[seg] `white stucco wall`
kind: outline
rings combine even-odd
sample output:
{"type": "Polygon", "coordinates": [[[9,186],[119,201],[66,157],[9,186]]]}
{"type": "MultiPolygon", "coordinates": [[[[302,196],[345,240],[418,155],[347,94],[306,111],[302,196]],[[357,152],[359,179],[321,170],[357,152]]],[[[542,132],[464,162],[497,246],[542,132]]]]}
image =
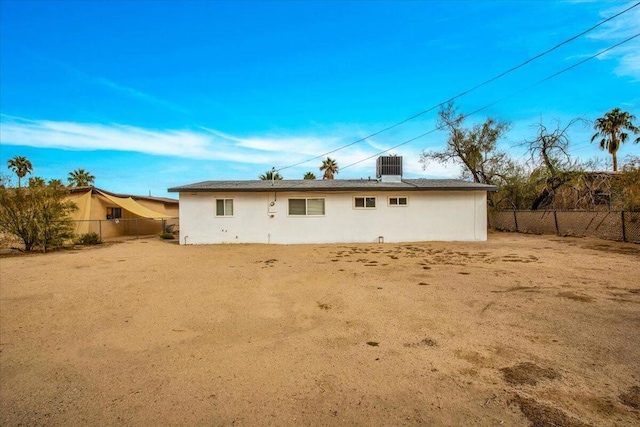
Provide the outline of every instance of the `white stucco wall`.
{"type": "Polygon", "coordinates": [[[484,241],[487,237],[486,202],[486,191],[437,191],[419,192],[413,191],[392,193],[382,192],[365,192],[325,193],[315,192],[293,193],[180,193],[180,244],[240,243],[275,243],[282,244],[305,243],[330,243],[377,242],[380,235],[387,242],[444,241],[484,241]],[[325,216],[288,216],[288,198],[325,198],[325,216]],[[215,212],[215,199],[234,199],[234,213],[233,217],[216,217],[215,212]],[[377,197],[376,209],[355,209],[353,198],[357,197],[377,197]],[[408,197],[408,206],[389,206],[387,199],[391,197],[408,197]]]}

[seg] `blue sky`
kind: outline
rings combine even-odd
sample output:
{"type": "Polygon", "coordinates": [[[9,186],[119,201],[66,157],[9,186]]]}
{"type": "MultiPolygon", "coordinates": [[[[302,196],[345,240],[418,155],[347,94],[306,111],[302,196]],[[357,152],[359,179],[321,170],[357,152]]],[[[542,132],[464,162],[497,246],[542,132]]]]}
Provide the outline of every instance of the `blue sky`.
{"type": "MultiPolygon", "coordinates": [[[[512,67],[634,4],[626,1],[395,1],[232,2],[216,1],[0,1],[0,160],[3,165],[16,154],[28,157],[34,165],[33,175],[65,179],[69,171],[82,167],[96,176],[96,186],[115,192],[164,196],[168,187],[212,179],[254,179],[272,167],[280,168],[309,159],[354,141],[444,101],[512,67]]],[[[616,106],[640,117],[640,37],[557,77],[526,90],[531,85],[640,31],[640,6],[526,66],[456,101],[462,113],[502,100],[467,120],[470,125],[489,116],[511,123],[511,130],[500,145],[524,161],[523,149],[517,145],[535,136],[535,123],[567,122],[576,116],[594,120],[616,106]]],[[[390,131],[332,154],[342,168],[433,129],[438,116],[435,110],[390,131]]],[[[405,158],[405,177],[457,177],[460,170],[450,165],[429,164],[425,171],[418,161],[421,151],[442,149],[447,134],[438,131],[391,151],[405,158]]],[[[571,129],[571,154],[582,159],[607,156],[589,141],[592,128],[577,126],[571,129]]],[[[375,158],[343,169],[336,178],[360,178],[375,175],[375,158]]],[[[286,179],[300,179],[307,170],[319,174],[320,159],[281,171],[286,179]]],[[[640,154],[640,145],[625,144],[618,155],[640,154]]]]}

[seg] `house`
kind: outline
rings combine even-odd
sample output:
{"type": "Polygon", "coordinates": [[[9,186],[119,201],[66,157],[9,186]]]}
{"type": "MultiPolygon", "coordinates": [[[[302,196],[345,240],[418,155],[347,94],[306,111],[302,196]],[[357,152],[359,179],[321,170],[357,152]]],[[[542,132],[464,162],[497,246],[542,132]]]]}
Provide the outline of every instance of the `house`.
{"type": "Polygon", "coordinates": [[[207,181],[167,189],[179,193],[180,244],[257,243],[299,244],[304,243],[351,243],[441,241],[485,241],[487,237],[487,192],[496,190],[493,186],[466,182],[458,180],[402,179],[402,158],[394,156],[378,158],[378,179],[343,180],[207,181]]]}
{"type": "Polygon", "coordinates": [[[179,213],[178,200],[169,198],[140,196],[113,193],[94,187],[71,188],[67,200],[73,201],[78,208],[71,216],[76,225],[75,233],[79,235],[94,232],[105,238],[134,235],[144,235],[159,234],[163,232],[168,224],[177,224],[177,218],[179,213]]]}

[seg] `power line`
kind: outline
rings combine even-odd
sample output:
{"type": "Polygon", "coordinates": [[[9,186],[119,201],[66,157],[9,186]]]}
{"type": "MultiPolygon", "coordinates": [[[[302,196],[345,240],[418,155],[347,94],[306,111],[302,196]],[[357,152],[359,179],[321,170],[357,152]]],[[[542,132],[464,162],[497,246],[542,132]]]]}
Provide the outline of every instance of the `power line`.
{"type": "MultiPolygon", "coordinates": [[[[452,97],[445,101],[441,102],[387,127],[347,144],[319,155],[300,162],[283,167],[276,170],[278,172],[315,160],[357,144],[380,134],[404,124],[431,111],[470,93],[540,58],[592,31],[602,25],[610,21],[640,5],[639,1],[626,9],[598,23],[576,35],[571,37],[547,50],[530,58],[523,62],[475,86],[452,97]]],[[[429,132],[422,135],[425,136],[429,132]]]]}
{"type": "MultiPolygon", "coordinates": [[[[484,106],[470,113],[461,115],[463,119],[476,114],[496,104],[519,94],[532,88],[580,65],[630,41],[640,36],[640,33],[638,33],[593,55],[573,64],[570,66],[548,76],[522,89],[512,93],[502,98],[484,106]]],[[[446,125],[441,125],[429,131],[382,151],[341,168],[342,170],[363,162],[370,159],[386,153],[392,150],[416,140],[434,132],[443,129],[446,125]]]]}
{"type": "MultiPolygon", "coordinates": [[[[465,119],[497,104],[505,100],[513,97],[534,87],[560,75],[587,62],[640,36],[640,32],[632,36],[594,54],[540,80],[528,86],[477,109],[470,113],[461,115],[462,118],[465,119]]],[[[390,151],[414,141],[439,130],[444,129],[447,125],[440,125],[435,128],[387,149],[340,168],[342,170],[343,170],[386,153],[390,151]]]]}

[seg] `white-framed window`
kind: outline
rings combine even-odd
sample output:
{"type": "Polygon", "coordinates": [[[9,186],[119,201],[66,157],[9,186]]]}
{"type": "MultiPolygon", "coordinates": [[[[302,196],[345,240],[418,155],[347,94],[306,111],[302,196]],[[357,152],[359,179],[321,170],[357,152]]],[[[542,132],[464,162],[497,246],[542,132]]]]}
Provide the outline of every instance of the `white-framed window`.
{"type": "Polygon", "coordinates": [[[402,196],[398,197],[389,197],[388,200],[388,205],[393,207],[400,206],[407,206],[408,204],[408,197],[402,196]]]}
{"type": "Polygon", "coordinates": [[[216,216],[233,216],[234,212],[233,205],[233,199],[216,199],[216,216]]]}
{"type": "Polygon", "coordinates": [[[288,214],[291,216],[321,216],[325,215],[325,198],[290,198],[288,201],[288,214]]]}
{"type": "Polygon", "coordinates": [[[354,197],[354,208],[357,209],[375,209],[376,207],[376,197],[354,197]]]}

